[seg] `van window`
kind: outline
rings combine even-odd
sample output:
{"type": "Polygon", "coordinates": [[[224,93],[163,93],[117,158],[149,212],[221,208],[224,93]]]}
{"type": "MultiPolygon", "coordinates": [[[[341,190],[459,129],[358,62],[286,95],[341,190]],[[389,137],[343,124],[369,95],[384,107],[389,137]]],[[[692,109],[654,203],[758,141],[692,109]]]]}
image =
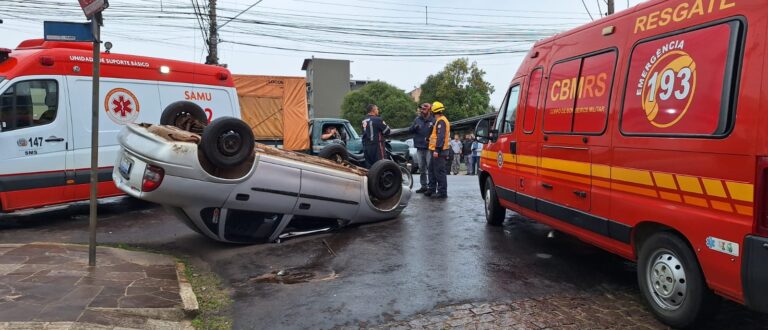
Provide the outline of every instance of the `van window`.
{"type": "Polygon", "coordinates": [[[634,49],[630,59],[629,73],[620,125],[622,133],[633,135],[716,136],[725,134],[729,126],[733,77],[733,67],[735,63],[739,32],[741,24],[738,20],[639,43],[634,49]]]}
{"type": "Polygon", "coordinates": [[[508,102],[506,106],[505,115],[505,119],[503,129],[500,133],[509,133],[514,131],[515,125],[517,108],[518,108],[520,89],[520,85],[512,86],[509,92],[508,102]]]}
{"type": "Polygon", "coordinates": [[[540,91],[543,74],[543,68],[535,68],[530,75],[526,97],[526,101],[523,116],[523,131],[528,134],[532,133],[535,127],[535,122],[539,101],[539,91],[540,91]]]}
{"type": "Polygon", "coordinates": [[[8,131],[28,127],[44,125],[53,122],[56,117],[58,106],[58,86],[56,80],[33,80],[19,82],[9,87],[0,97],[0,125],[2,125],[2,131],[8,131]]]}
{"type": "Polygon", "coordinates": [[[550,75],[550,85],[548,90],[544,116],[544,131],[550,133],[601,134],[606,128],[608,108],[610,101],[610,91],[612,86],[615,69],[616,51],[609,51],[578,58],[555,64],[552,68],[550,75]]]}

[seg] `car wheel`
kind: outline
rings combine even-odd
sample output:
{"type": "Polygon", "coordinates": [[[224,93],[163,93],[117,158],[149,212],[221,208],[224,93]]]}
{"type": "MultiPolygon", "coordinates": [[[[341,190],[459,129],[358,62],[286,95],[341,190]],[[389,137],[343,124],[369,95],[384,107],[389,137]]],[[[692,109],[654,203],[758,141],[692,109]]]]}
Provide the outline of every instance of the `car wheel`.
{"type": "Polygon", "coordinates": [[[330,144],[319,151],[318,155],[319,157],[327,159],[335,162],[340,164],[345,162],[349,160],[349,155],[347,149],[343,145],[337,144],[330,144]]]}
{"type": "Polygon", "coordinates": [[[505,217],[506,213],[506,209],[500,205],[492,179],[488,177],[485,184],[484,199],[484,205],[485,213],[487,224],[494,226],[499,226],[503,224],[505,217]]]}
{"type": "Polygon", "coordinates": [[[248,125],[241,120],[233,117],[223,117],[215,120],[204,129],[200,145],[204,154],[213,165],[220,168],[230,168],[241,164],[247,160],[251,155],[255,144],[253,133],[248,125]]]}
{"type": "Polygon", "coordinates": [[[708,288],[695,255],[691,249],[680,237],[668,232],[661,232],[650,237],[640,248],[638,262],[638,280],[641,291],[645,299],[655,316],[664,323],[676,328],[687,328],[697,324],[713,312],[717,305],[719,298],[708,288]]]}
{"type": "Polygon", "coordinates": [[[167,106],[161,115],[160,122],[161,125],[170,125],[189,131],[196,120],[200,126],[200,124],[204,125],[208,123],[207,116],[203,109],[196,104],[188,101],[177,101],[167,106]],[[195,119],[192,121],[188,120],[190,119],[195,119]]]}
{"type": "Polygon", "coordinates": [[[401,169],[395,162],[388,160],[380,160],[373,165],[369,170],[367,175],[368,181],[368,189],[370,194],[377,199],[387,199],[397,194],[402,188],[402,181],[403,179],[401,169]]]}

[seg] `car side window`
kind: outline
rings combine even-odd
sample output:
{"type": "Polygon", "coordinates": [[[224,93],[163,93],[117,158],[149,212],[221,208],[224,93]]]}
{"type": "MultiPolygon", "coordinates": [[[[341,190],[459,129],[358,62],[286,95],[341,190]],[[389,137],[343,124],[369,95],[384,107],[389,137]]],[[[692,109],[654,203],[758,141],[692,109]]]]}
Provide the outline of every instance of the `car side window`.
{"type": "Polygon", "coordinates": [[[501,123],[501,128],[499,131],[500,134],[505,134],[509,133],[514,132],[516,117],[519,100],[520,88],[519,84],[511,87],[508,93],[507,102],[505,103],[504,116],[503,123],[501,123]]]}
{"type": "Polygon", "coordinates": [[[16,83],[10,87],[0,95],[0,126],[3,131],[7,131],[29,127],[39,126],[51,123],[55,120],[58,110],[58,83],[54,80],[30,80],[16,83]]]}

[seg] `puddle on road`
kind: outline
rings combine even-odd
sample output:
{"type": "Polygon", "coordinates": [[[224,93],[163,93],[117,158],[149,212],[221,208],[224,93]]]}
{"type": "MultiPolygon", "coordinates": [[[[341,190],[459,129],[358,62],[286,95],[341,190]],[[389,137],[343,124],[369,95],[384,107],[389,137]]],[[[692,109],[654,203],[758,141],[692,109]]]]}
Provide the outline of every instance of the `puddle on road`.
{"type": "Polygon", "coordinates": [[[275,271],[255,277],[251,278],[251,281],[258,283],[294,284],[302,283],[326,281],[332,280],[337,278],[338,274],[334,271],[330,269],[325,269],[302,267],[298,267],[275,271]]]}

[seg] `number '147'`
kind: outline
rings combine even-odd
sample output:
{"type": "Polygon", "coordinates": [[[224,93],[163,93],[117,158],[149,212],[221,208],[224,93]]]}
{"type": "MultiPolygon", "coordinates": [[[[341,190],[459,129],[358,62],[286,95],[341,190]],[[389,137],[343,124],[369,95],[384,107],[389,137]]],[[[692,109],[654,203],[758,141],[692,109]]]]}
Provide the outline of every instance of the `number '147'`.
{"type": "Polygon", "coordinates": [[[29,138],[28,140],[30,148],[31,147],[41,147],[43,144],[43,138],[41,137],[35,137],[33,138],[29,138]]]}

